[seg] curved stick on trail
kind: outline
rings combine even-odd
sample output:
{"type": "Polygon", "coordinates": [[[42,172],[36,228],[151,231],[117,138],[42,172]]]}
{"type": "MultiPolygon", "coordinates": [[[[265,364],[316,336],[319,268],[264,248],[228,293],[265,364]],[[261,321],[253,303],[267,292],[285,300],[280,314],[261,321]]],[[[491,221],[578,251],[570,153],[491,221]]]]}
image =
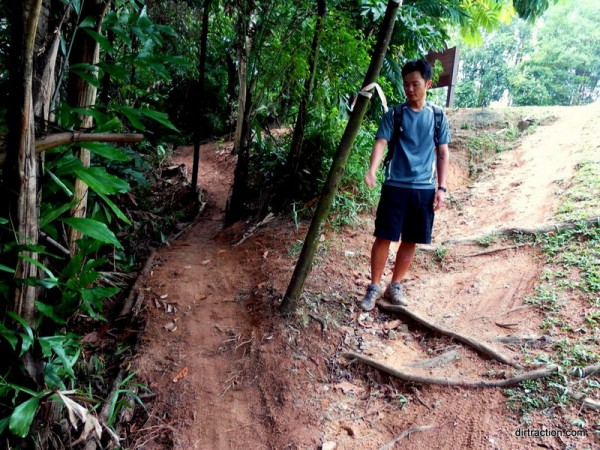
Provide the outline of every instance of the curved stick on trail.
{"type": "Polygon", "coordinates": [[[366,356],[352,352],[346,352],[341,355],[344,358],[357,360],[369,366],[384,372],[392,376],[406,381],[425,384],[432,384],[446,386],[451,386],[469,388],[494,388],[498,387],[502,388],[514,386],[524,381],[533,380],[546,377],[558,372],[558,367],[554,366],[527,372],[517,376],[502,380],[490,380],[468,381],[443,377],[433,377],[417,375],[402,371],[366,356]]]}
{"type": "Polygon", "coordinates": [[[425,431],[438,428],[441,426],[431,425],[426,426],[419,426],[411,428],[406,430],[386,444],[380,447],[379,446],[379,450],[390,450],[394,448],[395,444],[406,437],[410,436],[413,432],[425,431]]]}
{"type": "Polygon", "coordinates": [[[439,325],[433,323],[421,316],[403,306],[397,305],[393,305],[387,302],[382,301],[378,301],[377,305],[384,311],[401,313],[414,321],[427,328],[440,334],[448,336],[474,349],[484,355],[508,365],[510,365],[518,369],[523,369],[523,366],[510,358],[503,355],[490,346],[471,337],[446,329],[439,325]]]}

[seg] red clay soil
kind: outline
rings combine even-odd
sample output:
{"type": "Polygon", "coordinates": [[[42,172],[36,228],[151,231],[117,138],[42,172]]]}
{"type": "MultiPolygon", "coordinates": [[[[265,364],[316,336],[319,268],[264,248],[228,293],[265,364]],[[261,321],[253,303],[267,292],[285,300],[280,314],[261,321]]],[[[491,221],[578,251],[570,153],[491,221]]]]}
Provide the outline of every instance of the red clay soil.
{"type": "MultiPolygon", "coordinates": [[[[387,448],[405,449],[473,449],[594,448],[594,437],[518,437],[517,429],[571,427],[555,419],[533,414],[533,423],[525,426],[509,407],[503,389],[473,389],[405,383],[357,363],[350,363],[339,356],[345,351],[356,351],[420,375],[472,380],[501,378],[519,372],[444,337],[439,337],[400,316],[376,311],[364,314],[355,307],[368,281],[372,217],[365,217],[361,226],[326,232],[298,314],[288,320],[279,317],[277,309],[299,254],[292,249],[305,234],[305,226],[297,230],[288,218],[275,218],[245,237],[252,224],[240,223],[223,230],[221,222],[235,163],[228,145],[202,145],[199,180],[208,202],[203,215],[190,230],[158,252],[147,278],[144,314],[147,324],[135,365],[139,378],[158,395],[148,406],[150,419],[132,435],[131,448],[158,449],[378,449],[410,428],[426,426],[387,448]],[[453,360],[438,367],[414,367],[414,363],[452,351],[453,360]]],[[[542,264],[536,249],[521,247],[483,254],[479,245],[457,245],[435,258],[432,252],[420,251],[405,283],[411,309],[445,327],[476,337],[525,365],[518,347],[497,342],[502,335],[538,335],[542,315],[523,304],[539,279],[542,264]]],[[[500,155],[491,174],[469,187],[463,185],[465,168],[453,163],[451,189],[461,208],[452,203],[438,215],[434,243],[508,226],[530,226],[553,221],[555,181],[569,178],[577,162],[597,152],[596,135],[592,136],[600,108],[593,106],[557,110],[558,120],[528,136],[519,148],[500,155]]],[[[190,165],[192,149],[187,147],[177,150],[173,161],[190,165]]]]}

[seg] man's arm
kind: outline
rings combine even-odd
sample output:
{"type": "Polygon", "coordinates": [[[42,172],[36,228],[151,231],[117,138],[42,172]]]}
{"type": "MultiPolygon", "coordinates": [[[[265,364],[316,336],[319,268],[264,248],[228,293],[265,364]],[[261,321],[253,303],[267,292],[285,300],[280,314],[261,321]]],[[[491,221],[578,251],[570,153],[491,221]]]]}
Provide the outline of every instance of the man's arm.
{"type": "MultiPolygon", "coordinates": [[[[447,179],[449,164],[449,151],[448,144],[440,144],[437,149],[437,161],[438,187],[442,187],[447,188],[447,179]]],[[[445,200],[446,194],[443,190],[438,189],[435,194],[434,203],[433,205],[434,211],[439,209],[443,204],[445,200]]]]}
{"type": "Polygon", "coordinates": [[[376,139],[375,143],[372,149],[370,160],[370,165],[368,170],[365,176],[365,182],[368,187],[373,188],[377,185],[377,176],[376,174],[379,167],[383,158],[383,153],[388,141],[382,138],[378,138],[380,139],[376,139]]]}

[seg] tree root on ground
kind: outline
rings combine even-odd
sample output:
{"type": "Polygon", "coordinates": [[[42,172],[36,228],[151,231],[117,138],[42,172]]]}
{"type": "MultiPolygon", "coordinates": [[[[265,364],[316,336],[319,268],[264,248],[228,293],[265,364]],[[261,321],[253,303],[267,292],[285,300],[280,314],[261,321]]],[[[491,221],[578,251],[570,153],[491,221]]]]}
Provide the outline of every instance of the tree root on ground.
{"type": "Polygon", "coordinates": [[[432,384],[446,386],[452,386],[468,388],[483,388],[512,387],[524,381],[533,380],[546,377],[558,372],[558,367],[555,366],[526,372],[517,376],[502,380],[490,380],[468,381],[448,378],[446,377],[435,377],[416,375],[402,371],[366,356],[352,352],[346,352],[341,355],[345,358],[357,360],[365,364],[382,371],[390,375],[405,381],[426,384],[432,384]]]}
{"type": "Polygon", "coordinates": [[[440,334],[448,336],[474,349],[480,353],[491,358],[519,369],[523,368],[520,364],[508,357],[503,355],[488,345],[471,337],[451,331],[431,322],[423,317],[403,306],[397,305],[393,305],[384,301],[378,301],[379,308],[385,311],[401,313],[414,321],[427,328],[440,334]]]}
{"type": "MultiPolygon", "coordinates": [[[[588,227],[596,225],[600,225],[600,217],[596,217],[582,221],[571,221],[555,224],[544,225],[536,228],[522,228],[514,227],[495,230],[486,235],[470,236],[442,241],[438,246],[420,247],[419,250],[425,252],[435,252],[444,247],[451,245],[464,245],[479,244],[492,238],[497,237],[510,237],[522,235],[529,236],[534,236],[540,234],[546,234],[566,230],[571,230],[576,228],[583,224],[583,226],[588,227]]],[[[476,253],[465,255],[463,257],[473,257],[502,251],[520,247],[521,246],[530,245],[526,243],[520,243],[512,246],[486,250],[476,253]]]]}

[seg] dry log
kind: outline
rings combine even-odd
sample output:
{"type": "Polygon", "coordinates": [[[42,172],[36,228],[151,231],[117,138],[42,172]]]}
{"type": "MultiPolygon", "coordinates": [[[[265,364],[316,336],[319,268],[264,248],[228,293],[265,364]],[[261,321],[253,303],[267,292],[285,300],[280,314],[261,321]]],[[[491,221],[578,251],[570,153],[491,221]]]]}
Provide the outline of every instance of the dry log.
{"type": "Polygon", "coordinates": [[[598,411],[600,411],[600,402],[595,400],[590,399],[586,397],[582,394],[571,391],[568,391],[569,395],[574,399],[580,402],[581,402],[582,406],[586,408],[591,409],[598,411]]]}
{"type": "Polygon", "coordinates": [[[128,296],[118,316],[119,317],[123,317],[129,315],[137,302],[136,301],[139,288],[139,283],[142,276],[146,274],[149,270],[152,264],[157,253],[156,249],[154,249],[151,254],[148,258],[143,268],[139,273],[136,281],[132,287],[128,296]]]}
{"type": "Polygon", "coordinates": [[[36,153],[40,153],[51,148],[61,145],[79,142],[125,142],[130,143],[141,142],[144,138],[143,134],[109,133],[95,133],[73,132],[64,132],[47,135],[48,136],[36,140],[35,145],[36,153]]]}
{"type": "Polygon", "coordinates": [[[393,449],[396,443],[397,443],[414,432],[425,431],[439,428],[439,426],[433,425],[427,426],[419,426],[411,428],[406,430],[396,437],[389,442],[379,448],[379,450],[389,450],[393,449]]]}
{"type": "Polygon", "coordinates": [[[514,386],[524,381],[533,380],[546,377],[558,372],[558,367],[554,366],[526,372],[514,377],[502,380],[490,380],[468,381],[443,377],[435,377],[416,375],[402,371],[366,356],[352,352],[345,352],[341,356],[348,359],[354,359],[397,378],[410,382],[448,386],[453,386],[467,388],[494,388],[498,387],[502,388],[514,386]]]}
{"type": "Polygon", "coordinates": [[[385,311],[401,313],[416,322],[437,333],[448,336],[462,343],[471,347],[480,353],[491,358],[519,369],[523,368],[520,364],[508,357],[503,355],[488,345],[471,337],[454,332],[431,322],[423,317],[403,306],[397,305],[393,305],[384,301],[378,301],[378,307],[385,311]]]}

